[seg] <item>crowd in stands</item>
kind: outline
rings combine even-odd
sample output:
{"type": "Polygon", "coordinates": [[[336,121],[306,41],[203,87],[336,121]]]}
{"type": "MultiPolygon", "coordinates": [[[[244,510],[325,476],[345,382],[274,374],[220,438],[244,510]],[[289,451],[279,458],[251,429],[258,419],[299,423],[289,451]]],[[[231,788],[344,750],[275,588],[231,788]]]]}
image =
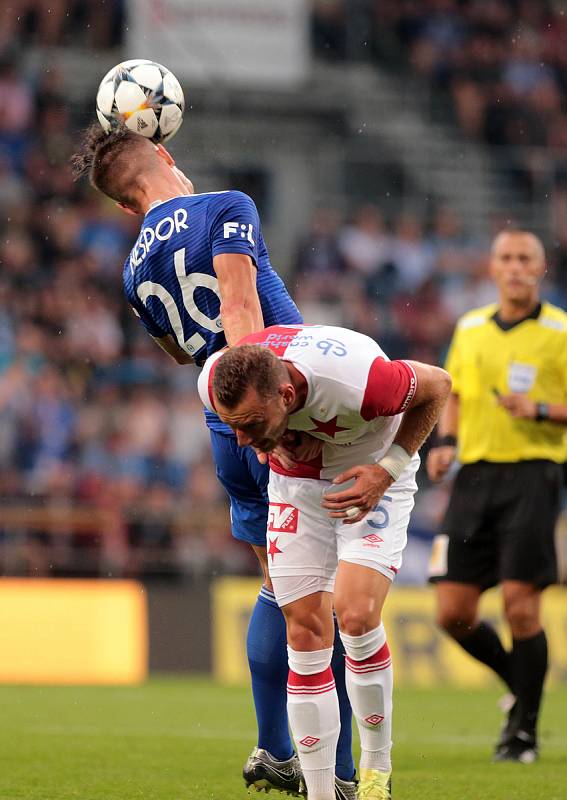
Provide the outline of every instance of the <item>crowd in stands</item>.
{"type": "MultiPolygon", "coordinates": [[[[207,433],[195,389],[197,373],[193,367],[178,367],[150,340],[122,298],[121,264],[138,232],[138,223],[85,185],[74,183],[68,166],[76,131],[60,74],[54,69],[33,82],[12,56],[0,58],[0,440],[0,574],[182,575],[215,571],[247,572],[256,568],[248,549],[231,540],[226,499],[213,474],[207,433]]],[[[407,212],[385,220],[378,205],[367,204],[343,215],[333,208],[320,208],[298,243],[294,265],[283,274],[307,321],[341,324],[374,336],[390,355],[441,363],[456,319],[464,310],[492,301],[494,292],[487,275],[487,252],[491,236],[504,222],[497,219],[484,239],[472,238],[450,208],[439,208],[427,219],[407,212]]],[[[456,62],[448,63],[451,49],[441,46],[443,25],[407,24],[416,7],[429,6],[440,15],[462,14],[474,4],[431,2],[381,2],[392,29],[405,36],[412,59],[423,70],[448,82],[462,80],[456,62]]],[[[564,224],[551,251],[546,296],[567,308],[567,228],[564,224]]],[[[414,517],[413,534],[429,536],[441,511],[443,488],[422,493],[414,517]]],[[[20,2],[31,22],[21,35],[48,42],[51,33],[34,23],[42,3],[20,2]]],[[[344,4],[329,2],[316,4],[328,13],[344,4]]],[[[525,71],[510,68],[508,81],[520,80],[525,71]]],[[[62,18],[58,36],[64,36],[67,24],[62,18]]],[[[550,66],[546,81],[558,81],[550,66]]],[[[495,0],[483,6],[508,5],[495,0]]]]}
{"type": "MultiPolygon", "coordinates": [[[[555,215],[558,220],[564,217],[567,188],[567,9],[561,0],[359,0],[355,5],[342,0],[315,0],[312,30],[313,43],[320,56],[332,60],[375,60],[384,66],[396,62],[414,73],[428,88],[444,108],[452,107],[453,115],[465,138],[491,145],[500,170],[506,173],[521,198],[528,202],[544,199],[550,193],[556,194],[555,215]]],[[[557,221],[556,233],[559,238],[565,238],[564,223],[557,221]]]]}

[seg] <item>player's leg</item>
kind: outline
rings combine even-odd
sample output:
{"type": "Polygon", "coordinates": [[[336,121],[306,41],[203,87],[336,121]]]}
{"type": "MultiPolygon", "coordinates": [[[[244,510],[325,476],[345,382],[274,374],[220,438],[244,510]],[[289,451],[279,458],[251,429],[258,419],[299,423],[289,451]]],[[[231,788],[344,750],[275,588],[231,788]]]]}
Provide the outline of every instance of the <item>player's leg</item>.
{"type": "Polygon", "coordinates": [[[345,525],[336,521],[339,559],[335,589],[335,605],[341,634],[347,655],[347,685],[361,740],[360,791],[373,800],[387,800],[390,796],[393,670],[385,631],[381,621],[382,609],[392,582],[402,562],[402,553],[407,540],[407,528],[414,501],[415,483],[411,474],[389,489],[388,493],[365,519],[355,525],[345,525]]]}
{"type": "MultiPolygon", "coordinates": [[[[269,486],[271,518],[268,534],[269,569],[276,596],[286,618],[287,628],[289,668],[288,691],[288,714],[300,760],[309,800],[335,800],[335,762],[340,723],[340,711],[331,663],[333,651],[334,625],[332,610],[332,594],[337,563],[335,531],[332,524],[320,506],[324,482],[287,477],[271,472],[269,486]]],[[[354,797],[356,786],[351,782],[346,797],[354,797]]],[[[340,789],[336,797],[346,796],[340,789]]]]}
{"type": "Polygon", "coordinates": [[[250,543],[260,562],[264,580],[251,616],[247,636],[247,651],[258,730],[258,742],[245,765],[244,776],[247,783],[298,791],[300,781],[300,774],[288,728],[286,687],[288,674],[285,623],[284,618],[275,600],[267,570],[266,540],[267,502],[258,485],[258,476],[251,474],[245,450],[238,447],[234,436],[211,430],[212,450],[218,478],[230,497],[232,530],[236,539],[250,543]]]}
{"type": "Polygon", "coordinates": [[[486,464],[465,465],[457,475],[446,514],[441,527],[442,534],[435,538],[430,565],[430,580],[436,584],[437,623],[469,654],[492,669],[511,691],[511,660],[496,631],[489,622],[478,618],[478,602],[483,589],[498,583],[498,538],[492,529],[493,519],[489,505],[494,492],[493,474],[486,464]]]}
{"type": "Polygon", "coordinates": [[[393,669],[384,627],[381,620],[382,608],[392,581],[374,568],[340,560],[335,587],[335,603],[341,636],[346,652],[346,684],[359,732],[361,745],[360,774],[362,785],[369,784],[374,788],[371,797],[382,798],[389,797],[388,785],[391,772],[393,669]]]}
{"type": "MultiPolygon", "coordinates": [[[[336,775],[341,781],[351,783],[354,777],[355,771],[352,749],[352,712],[345,683],[345,667],[344,648],[336,628],[333,649],[332,667],[335,680],[340,712],[341,722],[336,755],[336,775]]],[[[269,470],[258,462],[257,456],[251,448],[241,448],[240,452],[247,461],[250,473],[268,505],[268,494],[267,489],[269,470]]],[[[291,518],[286,517],[279,504],[269,515],[268,533],[273,538],[284,533],[291,518]]],[[[285,630],[278,628],[283,644],[285,658],[278,671],[284,698],[287,679],[287,651],[285,651],[285,630]]],[[[266,594],[266,587],[271,587],[267,563],[262,563],[267,557],[265,547],[261,551],[255,547],[256,554],[261,562],[264,574],[264,586],[260,595],[260,601],[266,594]]],[[[273,689],[266,683],[267,709],[271,706],[273,689]]],[[[319,497],[317,493],[317,513],[319,513],[319,497]]],[[[249,632],[257,631],[251,625],[249,632]]],[[[342,787],[350,791],[352,787],[342,787]]],[[[277,679],[272,676],[272,682],[277,679]]],[[[277,607],[273,598],[273,604],[277,607]]]]}
{"type": "Polygon", "coordinates": [[[537,724],[548,661],[546,634],[541,625],[540,609],[541,593],[544,588],[555,581],[557,573],[554,539],[555,525],[559,508],[562,475],[559,466],[548,461],[516,463],[512,468],[504,467],[506,474],[501,495],[502,512],[499,517],[500,571],[505,615],[512,634],[512,680],[516,702],[496,749],[495,759],[531,763],[537,756],[537,724]]]}
{"type": "Polygon", "coordinates": [[[247,635],[247,654],[252,681],[252,689],[258,724],[258,748],[268,751],[276,760],[283,761],[291,758],[294,753],[288,728],[286,687],[287,683],[287,656],[285,620],[275,598],[268,573],[267,554],[265,546],[252,545],[262,569],[263,581],[257,600],[251,615],[247,635]]]}
{"type": "MultiPolygon", "coordinates": [[[[340,713],[333,672],[331,666],[334,637],[334,624],[332,612],[332,593],[324,591],[316,591],[282,606],[287,625],[289,671],[288,684],[288,716],[297,746],[307,792],[309,800],[335,800],[335,766],[336,750],[340,727],[340,713]]],[[[302,592],[299,580],[291,579],[302,592]]],[[[285,579],[276,579],[279,586],[284,585],[285,579]]]]}

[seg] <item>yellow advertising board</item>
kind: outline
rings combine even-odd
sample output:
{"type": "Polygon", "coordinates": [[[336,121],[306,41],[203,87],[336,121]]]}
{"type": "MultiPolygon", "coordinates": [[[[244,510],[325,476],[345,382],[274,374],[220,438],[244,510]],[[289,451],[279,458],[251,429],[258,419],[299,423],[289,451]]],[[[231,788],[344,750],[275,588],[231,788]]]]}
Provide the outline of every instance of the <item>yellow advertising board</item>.
{"type": "Polygon", "coordinates": [[[63,684],[126,684],[139,683],[147,677],[148,661],[148,642],[146,597],[142,585],[133,581],[33,579],[18,579],[2,578],[0,584],[0,683],[63,684]]]}
{"type": "MultiPolygon", "coordinates": [[[[487,685],[491,679],[491,672],[471,658],[436,627],[434,621],[434,593],[431,587],[408,588],[394,586],[386,603],[384,619],[393,660],[397,685],[429,686],[447,684],[470,687],[487,685]]],[[[248,621],[259,590],[259,582],[255,579],[221,578],[213,584],[213,660],[215,677],[224,683],[241,684],[249,680],[245,646],[248,621]]],[[[543,612],[550,652],[550,682],[567,684],[567,587],[552,587],[544,593],[543,612]]],[[[508,644],[505,628],[502,624],[500,594],[496,589],[484,594],[482,605],[482,617],[492,622],[508,644]]]]}

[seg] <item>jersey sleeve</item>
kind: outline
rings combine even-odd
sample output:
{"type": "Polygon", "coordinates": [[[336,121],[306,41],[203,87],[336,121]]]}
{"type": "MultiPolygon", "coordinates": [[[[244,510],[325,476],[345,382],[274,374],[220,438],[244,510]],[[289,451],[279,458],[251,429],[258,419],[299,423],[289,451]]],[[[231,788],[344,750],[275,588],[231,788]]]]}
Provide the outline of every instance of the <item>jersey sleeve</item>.
{"type": "Polygon", "coordinates": [[[360,413],[364,420],[369,421],[380,416],[394,416],[406,410],[414,396],[417,389],[417,380],[414,370],[408,362],[402,361],[386,361],[383,357],[378,357],[371,363],[360,413]]]}
{"type": "Polygon", "coordinates": [[[248,255],[257,266],[259,254],[258,250],[260,238],[260,224],[258,212],[252,199],[247,195],[238,191],[231,191],[216,195],[209,208],[209,227],[213,257],[222,253],[248,255]]]}

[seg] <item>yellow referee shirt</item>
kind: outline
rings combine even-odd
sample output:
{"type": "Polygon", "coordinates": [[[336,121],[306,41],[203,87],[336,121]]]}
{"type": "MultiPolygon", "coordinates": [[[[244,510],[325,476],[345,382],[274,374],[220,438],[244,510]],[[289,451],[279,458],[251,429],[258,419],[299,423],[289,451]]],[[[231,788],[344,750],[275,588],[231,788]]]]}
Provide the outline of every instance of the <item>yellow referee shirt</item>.
{"type": "Polygon", "coordinates": [[[539,313],[505,330],[493,319],[498,307],[494,304],[468,312],[459,320],[447,358],[446,367],[453,380],[453,392],[459,396],[459,422],[458,435],[459,459],[463,464],[483,460],[494,462],[514,462],[522,460],[545,459],[560,463],[567,460],[567,439],[564,426],[556,423],[515,418],[497,403],[498,394],[523,393],[536,402],[567,403],[567,313],[549,303],[542,303],[539,313]]]}

